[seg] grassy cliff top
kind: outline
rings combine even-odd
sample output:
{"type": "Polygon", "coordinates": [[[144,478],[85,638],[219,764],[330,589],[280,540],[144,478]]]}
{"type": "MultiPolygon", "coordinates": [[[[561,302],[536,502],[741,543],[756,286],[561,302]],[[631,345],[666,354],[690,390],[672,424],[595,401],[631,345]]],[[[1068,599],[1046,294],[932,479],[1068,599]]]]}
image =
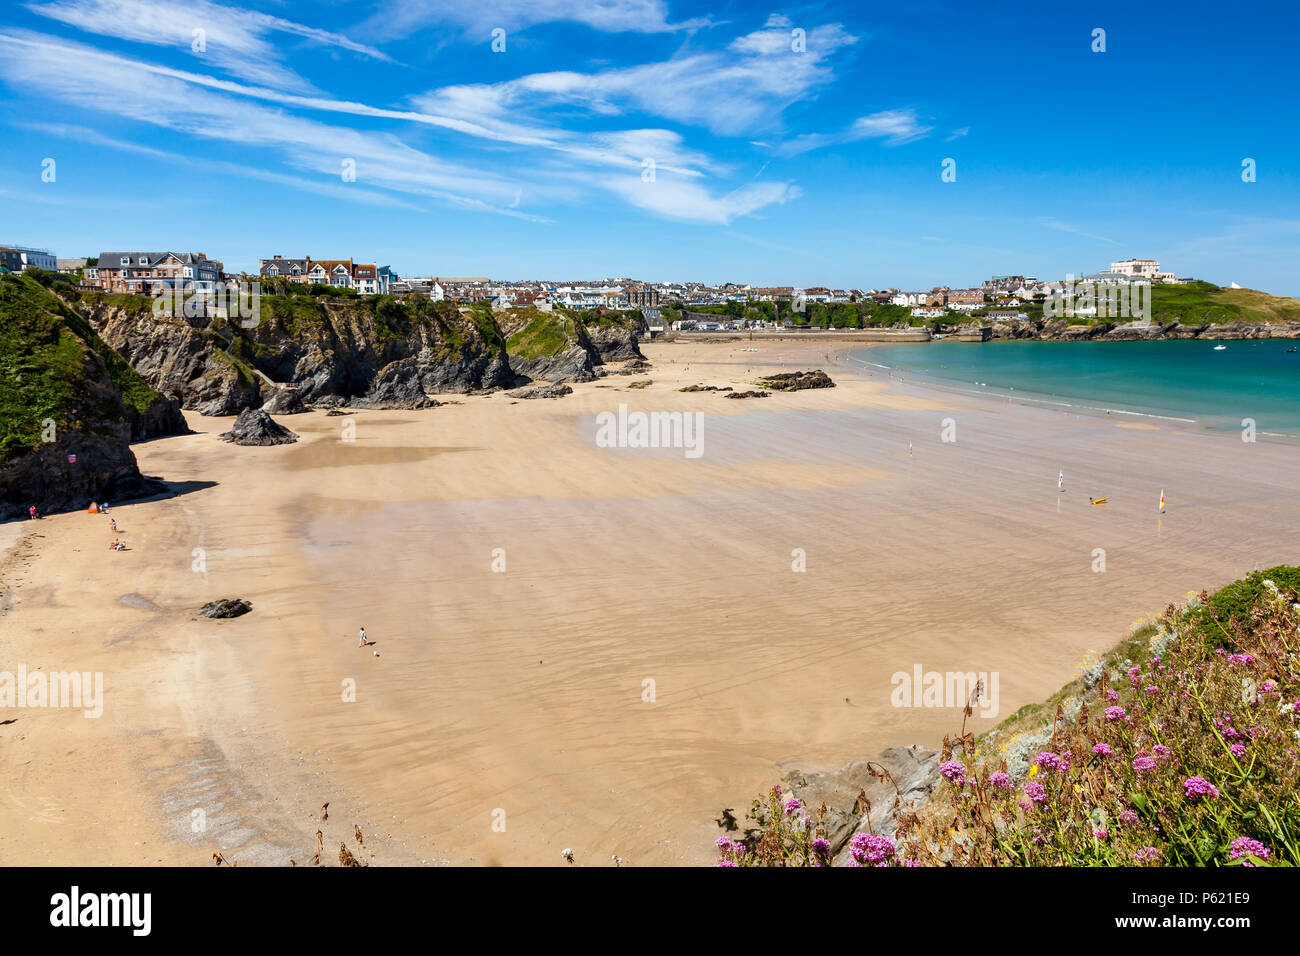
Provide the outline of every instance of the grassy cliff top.
{"type": "Polygon", "coordinates": [[[561,312],[547,312],[532,308],[512,310],[506,321],[509,332],[506,342],[509,354],[524,360],[553,356],[563,351],[577,341],[574,320],[571,316],[561,312]]]}
{"type": "Polygon", "coordinates": [[[118,427],[125,405],[143,413],[160,397],[125,361],[96,335],[87,322],[32,277],[19,275],[0,275],[0,463],[10,461],[33,449],[42,441],[43,423],[51,419],[57,429],[73,427],[106,434],[118,427]]]}
{"type": "Polygon", "coordinates": [[[1195,282],[1181,285],[1155,285],[1152,290],[1152,305],[1153,319],[1160,322],[1181,321],[1184,325],[1239,323],[1260,324],[1282,321],[1300,321],[1300,301],[1294,298],[1275,296],[1252,289],[1220,287],[1208,282],[1195,282]]]}

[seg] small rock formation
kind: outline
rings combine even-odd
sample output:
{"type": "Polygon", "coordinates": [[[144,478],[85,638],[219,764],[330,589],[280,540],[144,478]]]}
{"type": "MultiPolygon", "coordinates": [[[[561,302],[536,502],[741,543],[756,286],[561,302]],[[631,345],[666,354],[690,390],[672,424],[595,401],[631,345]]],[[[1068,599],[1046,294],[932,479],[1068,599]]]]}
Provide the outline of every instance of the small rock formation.
{"type": "Polygon", "coordinates": [[[730,392],[733,390],[731,386],[717,387],[719,386],[707,386],[699,384],[678,388],[677,391],[690,393],[697,392],[709,392],[713,391],[722,392],[730,392]]]}
{"type": "Polygon", "coordinates": [[[630,389],[643,389],[648,387],[653,384],[653,380],[647,379],[645,380],[640,380],[628,383],[627,387],[630,389]]]}
{"type": "Polygon", "coordinates": [[[244,598],[229,598],[210,602],[202,607],[199,613],[204,617],[220,619],[237,617],[252,611],[252,604],[244,598]]]}
{"type": "Polygon", "coordinates": [[[306,413],[308,410],[304,403],[298,390],[293,388],[283,388],[275,391],[271,396],[262,406],[262,410],[269,414],[288,415],[306,413]]]}
{"type": "Polygon", "coordinates": [[[335,417],[355,415],[355,411],[351,409],[333,408],[326,413],[326,417],[335,417]]]}
{"type": "Polygon", "coordinates": [[[826,804],[827,812],[823,822],[834,865],[845,865],[849,858],[848,844],[858,832],[869,832],[894,838],[896,834],[896,810],[894,805],[901,790],[904,809],[915,810],[925,803],[941,781],[938,771],[940,752],[918,746],[887,748],[875,761],[858,760],[834,771],[811,774],[792,772],[785,779],[793,795],[806,806],[814,809],[826,804]],[[878,774],[886,770],[894,782],[878,774]],[[858,798],[865,794],[865,804],[858,798]]]}
{"type": "Polygon", "coordinates": [[[423,352],[419,356],[409,357],[392,362],[382,368],[375,377],[367,395],[352,398],[348,404],[353,407],[376,409],[419,409],[435,407],[440,403],[428,397],[424,387],[424,379],[430,375],[431,360],[423,352]]]}
{"type": "Polygon", "coordinates": [[[526,399],[559,398],[573,392],[572,388],[565,384],[558,383],[549,385],[515,390],[507,393],[511,398],[526,399]]]}
{"type": "Polygon", "coordinates": [[[723,397],[729,399],[741,399],[769,397],[771,393],[767,391],[755,390],[748,390],[740,392],[730,392],[723,397]]]}
{"type": "Polygon", "coordinates": [[[244,446],[266,446],[292,443],[298,441],[298,436],[283,426],[278,424],[262,409],[245,409],[239,415],[231,431],[219,435],[222,440],[244,446]]]}
{"type": "Polygon", "coordinates": [[[757,382],[764,387],[778,391],[792,391],[808,389],[835,387],[835,384],[824,371],[818,369],[807,372],[779,373],[762,378],[757,382]]]}

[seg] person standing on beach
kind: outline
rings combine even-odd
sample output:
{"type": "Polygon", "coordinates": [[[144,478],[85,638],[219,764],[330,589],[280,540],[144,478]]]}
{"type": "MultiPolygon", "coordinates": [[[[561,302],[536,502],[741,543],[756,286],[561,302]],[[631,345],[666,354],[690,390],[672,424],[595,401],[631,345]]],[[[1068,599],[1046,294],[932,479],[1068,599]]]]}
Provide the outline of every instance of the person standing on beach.
{"type": "Polygon", "coordinates": [[[34,505],[29,507],[29,520],[35,520],[37,517],[37,510],[34,505]]]}
{"type": "Polygon", "coordinates": [[[1058,474],[1058,492],[1063,491],[1063,469],[1058,474]]]}
{"type": "Polygon", "coordinates": [[[359,647],[364,647],[367,643],[367,637],[364,626],[360,627],[359,640],[359,647]]]}

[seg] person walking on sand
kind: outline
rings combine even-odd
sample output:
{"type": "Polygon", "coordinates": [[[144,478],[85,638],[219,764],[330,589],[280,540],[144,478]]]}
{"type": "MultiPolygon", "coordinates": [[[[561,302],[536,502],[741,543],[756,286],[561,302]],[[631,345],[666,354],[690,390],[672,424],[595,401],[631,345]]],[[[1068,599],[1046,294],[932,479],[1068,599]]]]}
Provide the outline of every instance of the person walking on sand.
{"type": "Polygon", "coordinates": [[[1058,474],[1058,492],[1063,491],[1063,469],[1058,474]]]}
{"type": "Polygon", "coordinates": [[[116,523],[115,518],[110,519],[111,530],[116,533],[118,530],[116,523]]]}
{"type": "Polygon", "coordinates": [[[364,647],[367,643],[367,637],[364,626],[361,626],[359,634],[359,647],[364,647]]]}

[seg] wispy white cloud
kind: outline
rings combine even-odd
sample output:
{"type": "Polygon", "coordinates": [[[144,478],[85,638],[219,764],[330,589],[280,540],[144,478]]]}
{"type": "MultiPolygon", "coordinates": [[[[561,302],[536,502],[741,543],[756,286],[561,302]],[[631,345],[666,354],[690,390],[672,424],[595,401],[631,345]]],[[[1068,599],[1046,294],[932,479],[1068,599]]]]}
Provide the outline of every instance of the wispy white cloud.
{"type": "Polygon", "coordinates": [[[246,165],[210,159],[190,153],[171,152],[105,135],[96,130],[77,125],[40,123],[21,123],[20,126],[57,137],[143,156],[163,162],[184,166],[205,172],[236,176],[268,182],[340,200],[385,207],[418,210],[419,206],[391,195],[359,187],[354,184],[323,182],[246,165]]]}
{"type": "Polygon", "coordinates": [[[934,128],[922,124],[913,110],[899,109],[878,112],[858,118],[846,129],[837,133],[800,135],[782,144],[778,150],[788,154],[801,153],[820,148],[868,139],[883,139],[888,146],[902,145],[926,137],[934,128]]]}
{"type": "Polygon", "coordinates": [[[355,161],[357,181],[365,186],[383,188],[526,218],[537,218],[502,207],[514,198],[517,181],[436,158],[408,146],[391,134],[360,131],[296,116],[279,109],[253,105],[188,84],[181,75],[79,45],[62,43],[44,37],[0,33],[0,72],[12,83],[28,83],[46,94],[96,114],[116,116],[161,127],[182,135],[278,150],[292,166],[342,183],[342,161],[355,161]]]}
{"type": "Polygon", "coordinates": [[[252,10],[228,6],[205,0],[51,0],[26,4],[33,12],[96,34],[192,53],[200,62],[255,83],[291,90],[306,91],[313,87],[281,62],[283,50],[268,38],[272,34],[290,34],[312,42],[354,52],[373,59],[390,60],[386,53],[337,34],[252,10]]]}
{"type": "Polygon", "coordinates": [[[438,198],[464,207],[535,220],[545,218],[521,209],[521,197],[572,197],[594,186],[614,192],[632,205],[669,218],[710,223],[725,222],[797,196],[792,184],[755,182],[726,192],[711,191],[699,180],[718,171],[707,156],[686,147],[680,133],[664,129],[630,129],[579,134],[508,114],[495,87],[454,87],[440,92],[441,112],[383,109],[360,103],[283,92],[156,65],[33,34],[0,32],[0,74],[97,115],[113,115],[166,128],[181,134],[279,151],[292,166],[326,177],[338,177],[342,159],[355,160],[357,180],[370,187],[438,198]],[[481,164],[453,163],[407,145],[391,133],[355,130],[294,115],[282,106],[419,123],[497,143],[532,149],[529,162],[510,162],[502,175],[490,171],[504,159],[500,154],[481,164]],[[645,159],[654,160],[656,189],[638,189],[645,159]],[[544,163],[535,154],[538,147],[552,158],[544,163]],[[252,105],[235,97],[262,101],[273,105],[252,105]]]}
{"type": "MultiPolygon", "coordinates": [[[[839,24],[828,24],[807,31],[804,52],[792,50],[791,30],[770,26],[734,39],[727,49],[688,54],[653,63],[589,73],[566,71],[533,74],[496,84],[476,87],[480,99],[491,97],[501,106],[525,109],[563,104],[608,117],[638,112],[685,124],[703,127],[716,134],[732,136],[778,126],[781,113],[792,104],[806,100],[835,77],[829,62],[836,52],[858,41],[839,24]]],[[[464,87],[445,87],[415,101],[429,110],[445,109],[464,87]]]]}
{"type": "Polygon", "coordinates": [[[945,142],[950,142],[968,135],[970,131],[970,127],[963,127],[954,130],[946,137],[945,142]]]}
{"type": "Polygon", "coordinates": [[[520,30],[538,24],[559,22],[576,23],[607,33],[663,33],[701,28],[710,24],[708,19],[694,19],[673,24],[669,22],[667,4],[661,0],[471,0],[385,0],[370,23],[405,32],[435,24],[448,24],[465,29],[483,32],[485,42],[491,29],[520,30]]]}

